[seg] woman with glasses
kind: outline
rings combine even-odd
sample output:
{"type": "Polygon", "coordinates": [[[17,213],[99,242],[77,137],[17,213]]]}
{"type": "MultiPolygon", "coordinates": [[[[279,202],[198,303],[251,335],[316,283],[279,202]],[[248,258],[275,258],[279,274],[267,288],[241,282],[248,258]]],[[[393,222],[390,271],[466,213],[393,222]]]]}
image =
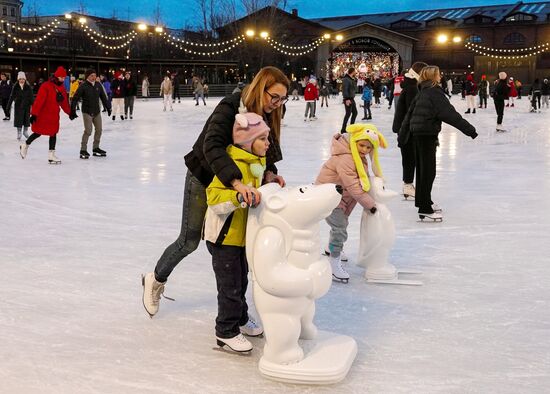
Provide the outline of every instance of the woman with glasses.
{"type": "Polygon", "coordinates": [[[260,203],[261,195],[254,187],[243,184],[240,170],[226,152],[226,148],[233,143],[232,134],[235,117],[238,113],[252,112],[262,116],[270,128],[269,141],[269,148],[266,155],[267,165],[263,183],[276,182],[284,187],[285,181],[277,172],[275,163],[283,159],[279,143],[283,106],[288,100],[289,81],[282,71],[275,67],[264,67],[243,91],[234,93],[224,98],[215,108],[193,146],[192,151],[185,156],[185,162],[188,169],[185,182],[181,231],[177,240],[167,247],[157,264],[154,272],[147,273],[142,279],[143,291],[143,305],[151,318],[158,312],[160,298],[163,293],[165,284],[172,271],[180,261],[197,248],[201,238],[202,227],[207,206],[205,189],[211,182],[215,175],[227,186],[231,186],[242,195],[247,204],[260,203]]]}

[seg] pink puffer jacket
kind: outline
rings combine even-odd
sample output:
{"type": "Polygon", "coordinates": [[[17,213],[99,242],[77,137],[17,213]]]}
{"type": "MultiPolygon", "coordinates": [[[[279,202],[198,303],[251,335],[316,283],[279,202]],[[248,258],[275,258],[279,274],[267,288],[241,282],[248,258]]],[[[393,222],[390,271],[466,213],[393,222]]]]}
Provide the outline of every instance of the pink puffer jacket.
{"type": "MultiPolygon", "coordinates": [[[[347,135],[337,134],[332,138],[331,157],[324,163],[316,180],[315,184],[333,183],[341,185],[344,189],[342,199],[338,207],[344,210],[345,215],[349,216],[353,210],[357,202],[364,208],[369,209],[375,206],[375,200],[366,192],[362,188],[358,174],[356,170],[349,144],[347,135]]],[[[366,173],[368,174],[368,163],[366,158],[363,158],[366,173]]]]}

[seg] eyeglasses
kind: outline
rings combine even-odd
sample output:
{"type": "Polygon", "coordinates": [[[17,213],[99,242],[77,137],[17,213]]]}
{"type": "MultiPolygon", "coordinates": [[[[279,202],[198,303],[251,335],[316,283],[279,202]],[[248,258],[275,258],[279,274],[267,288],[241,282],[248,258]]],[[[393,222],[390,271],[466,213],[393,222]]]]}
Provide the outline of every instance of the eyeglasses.
{"type": "Polygon", "coordinates": [[[281,104],[279,105],[283,105],[290,99],[288,98],[290,97],[286,96],[281,97],[277,95],[273,95],[266,90],[265,91],[271,98],[271,104],[274,105],[281,104]]]}

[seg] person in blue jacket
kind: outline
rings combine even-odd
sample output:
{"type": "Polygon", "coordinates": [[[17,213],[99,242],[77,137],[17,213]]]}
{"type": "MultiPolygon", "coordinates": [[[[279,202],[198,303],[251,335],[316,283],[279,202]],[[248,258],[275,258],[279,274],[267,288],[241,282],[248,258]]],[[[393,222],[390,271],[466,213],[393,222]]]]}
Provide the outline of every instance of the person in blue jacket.
{"type": "Polygon", "coordinates": [[[367,80],[365,84],[363,89],[362,98],[364,105],[364,116],[362,120],[368,120],[372,119],[371,108],[370,110],[372,98],[372,92],[370,84],[370,81],[367,80]]]}

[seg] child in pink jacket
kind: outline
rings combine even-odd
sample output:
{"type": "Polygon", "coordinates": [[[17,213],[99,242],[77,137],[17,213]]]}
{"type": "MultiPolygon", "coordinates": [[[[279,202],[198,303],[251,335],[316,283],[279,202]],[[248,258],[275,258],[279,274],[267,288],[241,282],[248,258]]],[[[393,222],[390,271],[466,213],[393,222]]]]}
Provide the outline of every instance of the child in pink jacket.
{"type": "Polygon", "coordinates": [[[342,266],[340,257],[347,235],[348,218],[357,203],[372,214],[376,213],[376,203],[368,193],[370,186],[368,175],[368,162],[365,156],[369,155],[373,166],[373,172],[376,177],[383,177],[378,158],[378,147],[387,148],[387,142],[383,136],[373,124],[359,124],[348,125],[346,134],[335,134],[332,140],[331,156],[323,165],[316,180],[315,184],[331,183],[340,184],[343,188],[342,200],[339,205],[326,220],[331,228],[329,238],[330,261],[334,278],[345,283],[349,281],[349,275],[342,266]]]}

